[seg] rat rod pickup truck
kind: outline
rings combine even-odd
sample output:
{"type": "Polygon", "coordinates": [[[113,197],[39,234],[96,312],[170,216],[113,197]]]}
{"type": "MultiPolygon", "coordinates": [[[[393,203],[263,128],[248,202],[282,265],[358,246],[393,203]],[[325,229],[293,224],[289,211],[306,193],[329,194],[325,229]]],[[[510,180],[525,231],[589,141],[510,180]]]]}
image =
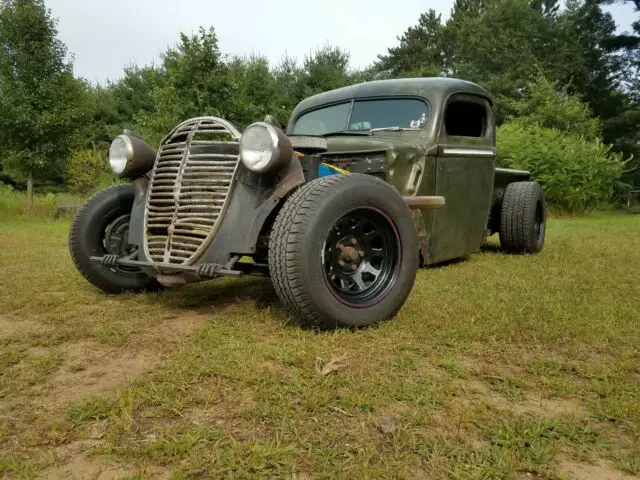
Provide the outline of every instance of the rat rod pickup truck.
{"type": "Polygon", "coordinates": [[[205,116],[188,119],[171,129],[155,151],[136,134],[126,130],[112,141],[108,158],[114,173],[131,182],[111,187],[91,197],[75,216],[69,234],[69,251],[78,270],[89,282],[108,293],[146,290],[221,277],[258,273],[270,276],[279,299],[299,321],[324,328],[367,326],[393,317],[403,305],[411,291],[419,267],[466,256],[479,250],[486,236],[498,233],[502,250],[514,253],[537,253],[542,249],[545,235],[545,204],[540,184],[530,180],[529,172],[496,168],[495,123],[491,96],[477,84],[450,78],[413,78],[365,82],[315,95],[297,104],[285,128],[271,115],[241,131],[224,119],[205,116]]]}

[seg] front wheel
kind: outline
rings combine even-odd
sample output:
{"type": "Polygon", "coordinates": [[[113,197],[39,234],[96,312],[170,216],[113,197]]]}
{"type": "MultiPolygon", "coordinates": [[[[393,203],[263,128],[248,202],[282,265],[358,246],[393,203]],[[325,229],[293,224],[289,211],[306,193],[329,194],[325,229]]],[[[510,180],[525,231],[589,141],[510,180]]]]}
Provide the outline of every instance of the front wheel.
{"type": "Polygon", "coordinates": [[[147,275],[138,268],[122,266],[110,267],[90,262],[90,257],[111,254],[120,256],[133,253],[133,247],[127,243],[130,216],[135,194],[132,186],[127,184],[114,186],[97,193],[82,206],[74,217],[69,234],[69,250],[74,264],[78,270],[91,284],[108,293],[122,293],[128,291],[136,292],[161,288],[160,284],[153,278],[147,275]]]}
{"type": "Polygon", "coordinates": [[[269,240],[269,268],[277,294],[293,314],[304,323],[325,328],[367,326],[393,317],[404,304],[413,286],[419,261],[419,250],[411,213],[396,190],[389,184],[373,176],[358,174],[325,176],[305,184],[289,198],[276,218],[269,240]]]}

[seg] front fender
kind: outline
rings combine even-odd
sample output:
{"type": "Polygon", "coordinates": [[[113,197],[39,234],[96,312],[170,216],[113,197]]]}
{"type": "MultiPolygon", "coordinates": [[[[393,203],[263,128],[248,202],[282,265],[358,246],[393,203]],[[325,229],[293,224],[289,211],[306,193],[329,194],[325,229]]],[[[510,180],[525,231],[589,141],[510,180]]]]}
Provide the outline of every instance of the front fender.
{"type": "Polygon", "coordinates": [[[233,255],[252,255],[256,253],[258,238],[268,218],[286,196],[294,189],[305,182],[304,172],[299,159],[294,156],[290,164],[286,167],[274,178],[270,180],[252,173],[243,167],[239,170],[235,185],[226,215],[215,237],[199,262],[225,264],[233,255]]]}

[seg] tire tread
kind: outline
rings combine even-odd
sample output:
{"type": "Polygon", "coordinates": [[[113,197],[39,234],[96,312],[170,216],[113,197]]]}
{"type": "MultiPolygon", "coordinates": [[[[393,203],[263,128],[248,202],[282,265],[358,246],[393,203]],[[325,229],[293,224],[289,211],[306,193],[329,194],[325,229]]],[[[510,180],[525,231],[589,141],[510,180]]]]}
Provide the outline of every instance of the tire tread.
{"type": "Polygon", "coordinates": [[[126,291],[146,289],[154,290],[161,287],[159,283],[154,279],[150,277],[139,286],[142,288],[129,288],[109,282],[95,271],[94,265],[89,263],[88,260],[82,252],[81,223],[86,220],[86,216],[89,215],[92,207],[111,197],[119,197],[123,195],[129,194],[133,191],[132,186],[128,184],[122,185],[115,185],[100,191],[94,195],[79,208],[73,217],[69,231],[68,242],[68,247],[73,264],[81,275],[90,283],[101,290],[107,293],[116,294],[124,293],[126,291]]]}
{"type": "Polygon", "coordinates": [[[502,202],[499,236],[502,250],[513,253],[538,253],[542,247],[537,244],[535,236],[535,230],[536,208],[539,199],[543,199],[543,209],[544,205],[542,190],[537,182],[522,181],[510,183],[505,190],[502,202]]]}
{"type": "MultiPolygon", "coordinates": [[[[300,246],[304,240],[308,225],[312,222],[319,203],[331,195],[333,190],[351,182],[369,182],[377,188],[388,188],[393,196],[395,188],[379,178],[364,174],[352,174],[348,175],[333,175],[316,179],[298,188],[287,200],[276,218],[270,234],[269,245],[269,267],[272,280],[276,292],[284,304],[297,319],[308,326],[324,329],[329,329],[346,325],[322,314],[312,299],[313,293],[305,283],[300,246]]],[[[403,300],[395,309],[392,316],[401,308],[413,285],[414,275],[398,294],[403,300]]],[[[414,237],[409,245],[415,246],[415,270],[418,265],[418,250],[417,241],[414,237]]],[[[407,222],[412,222],[412,218],[407,208],[407,222]]],[[[369,325],[382,319],[374,318],[369,325]]],[[[408,258],[413,256],[407,252],[408,258]]]]}

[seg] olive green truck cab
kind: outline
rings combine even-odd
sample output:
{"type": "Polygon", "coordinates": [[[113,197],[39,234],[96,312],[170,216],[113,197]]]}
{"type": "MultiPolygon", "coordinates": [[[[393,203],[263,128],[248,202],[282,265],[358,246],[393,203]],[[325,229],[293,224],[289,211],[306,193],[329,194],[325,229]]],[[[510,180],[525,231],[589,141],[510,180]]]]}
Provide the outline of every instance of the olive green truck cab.
{"type": "Polygon", "coordinates": [[[303,323],[325,327],[370,325],[391,318],[401,309],[413,287],[418,268],[468,256],[480,249],[486,236],[498,233],[502,250],[513,253],[539,253],[545,238],[546,212],[542,188],[524,171],[496,167],[495,121],[491,96],[479,85],[452,78],[413,78],[365,82],[311,96],[297,105],[284,129],[271,115],[241,131],[224,119],[206,116],[189,119],[174,127],[155,150],[134,133],[126,131],[111,144],[109,161],[115,173],[131,182],[97,193],[76,213],[69,236],[69,249],[76,266],[88,281],[106,292],[140,291],[217,278],[257,273],[270,277],[280,301],[295,318],[303,323]]]}

